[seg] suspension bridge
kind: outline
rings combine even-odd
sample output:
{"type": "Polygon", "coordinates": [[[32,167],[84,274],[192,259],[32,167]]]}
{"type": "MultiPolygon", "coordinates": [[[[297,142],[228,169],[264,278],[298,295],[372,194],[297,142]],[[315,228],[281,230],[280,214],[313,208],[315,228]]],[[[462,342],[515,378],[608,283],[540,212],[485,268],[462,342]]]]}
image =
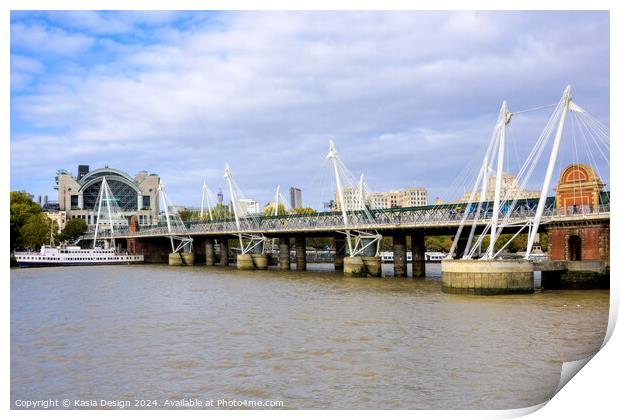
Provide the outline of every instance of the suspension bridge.
{"type": "Polygon", "coordinates": [[[174,265],[201,263],[213,266],[218,259],[214,252],[218,251],[220,264],[228,265],[230,239],[237,240],[239,249],[236,261],[237,269],[267,269],[269,251],[277,249],[280,269],[291,269],[290,244],[294,240],[296,270],[306,270],[306,239],[310,237],[332,237],[336,248],[335,267],[350,276],[381,276],[380,243],[385,236],[393,238],[395,276],[407,276],[407,238],[411,237],[413,276],[424,276],[424,237],[436,235],[452,235],[452,246],[442,265],[444,291],[454,293],[493,294],[498,293],[529,293],[533,291],[533,271],[541,271],[547,285],[581,286],[609,282],[609,253],[610,193],[600,176],[609,177],[609,130],[575,102],[569,85],[557,103],[514,112],[503,102],[475,176],[464,176],[463,181],[469,192],[465,198],[451,203],[409,208],[378,209],[373,204],[373,194],[363,175],[357,177],[346,167],[332,140],[324,159],[336,208],[331,211],[308,214],[277,214],[285,204],[277,187],[272,215],[259,215],[249,211],[229,165],[224,168],[223,178],[228,188],[231,204],[230,214],[217,215],[206,182],[202,186],[200,219],[183,222],[169,200],[164,184],[159,185],[160,202],[163,207],[158,225],[145,227],[133,220],[128,224],[116,210],[106,209],[109,217],[108,229],[83,236],[84,241],[120,241],[129,251],[145,253],[145,261],[164,262],[174,265]],[[510,160],[508,152],[514,145],[510,128],[516,120],[532,113],[551,110],[551,114],[523,161],[513,168],[517,175],[507,188],[502,181],[510,160]],[[519,259],[505,259],[505,249],[517,235],[527,235],[527,247],[519,259]],[[542,263],[533,258],[533,250],[540,233],[549,235],[549,261],[542,263]],[[535,184],[540,193],[524,198],[523,192],[535,184]],[[510,235],[510,239],[499,246],[499,235],[510,235]]]}

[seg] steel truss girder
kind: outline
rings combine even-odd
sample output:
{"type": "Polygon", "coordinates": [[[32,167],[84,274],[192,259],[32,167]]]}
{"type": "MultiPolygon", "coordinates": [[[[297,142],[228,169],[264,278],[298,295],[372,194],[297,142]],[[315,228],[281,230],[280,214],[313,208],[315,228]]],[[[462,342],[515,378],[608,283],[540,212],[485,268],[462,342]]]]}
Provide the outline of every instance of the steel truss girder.
{"type": "Polygon", "coordinates": [[[375,256],[378,256],[380,251],[380,242],[383,236],[376,231],[372,233],[356,230],[353,231],[339,231],[335,232],[346,236],[348,233],[353,240],[352,248],[350,251],[351,257],[358,256],[365,250],[375,243],[377,244],[375,256]],[[365,243],[363,241],[364,239],[371,240],[365,243]]]}
{"type": "Polygon", "coordinates": [[[267,238],[263,235],[239,234],[240,246],[242,254],[246,254],[253,250],[265,242],[267,238]],[[244,242],[243,239],[245,239],[247,245],[244,246],[244,242]]]}
{"type": "Polygon", "coordinates": [[[173,235],[164,235],[167,237],[171,239],[172,245],[172,251],[173,253],[177,253],[184,249],[188,244],[189,246],[189,252],[192,252],[193,238],[173,235]],[[177,241],[179,245],[175,245],[175,241],[177,241]]]}

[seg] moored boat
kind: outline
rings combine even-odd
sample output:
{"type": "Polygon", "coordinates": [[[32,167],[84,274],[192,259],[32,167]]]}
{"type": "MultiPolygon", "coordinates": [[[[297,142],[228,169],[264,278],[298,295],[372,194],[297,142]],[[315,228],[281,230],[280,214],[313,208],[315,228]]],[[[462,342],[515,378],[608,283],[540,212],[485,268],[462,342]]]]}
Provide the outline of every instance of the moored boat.
{"type": "Polygon", "coordinates": [[[54,247],[44,245],[39,252],[14,252],[15,259],[19,267],[52,266],[104,265],[140,263],[144,262],[144,256],[141,254],[132,254],[125,252],[120,252],[113,249],[104,249],[100,248],[88,249],[83,249],[78,246],[66,246],[54,247]]]}

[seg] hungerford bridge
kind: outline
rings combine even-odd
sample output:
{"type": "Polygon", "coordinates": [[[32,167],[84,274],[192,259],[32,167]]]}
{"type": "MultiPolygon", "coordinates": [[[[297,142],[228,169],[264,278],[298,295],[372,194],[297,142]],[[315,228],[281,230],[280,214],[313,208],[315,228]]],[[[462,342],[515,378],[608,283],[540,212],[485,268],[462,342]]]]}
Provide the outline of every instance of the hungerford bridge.
{"type": "Polygon", "coordinates": [[[239,252],[236,256],[237,269],[267,269],[269,254],[277,256],[280,270],[291,270],[291,239],[295,240],[295,270],[306,270],[306,237],[333,237],[336,252],[334,266],[349,276],[381,276],[380,241],[388,235],[393,238],[394,272],[396,277],[407,277],[407,237],[411,237],[412,273],[415,278],[425,274],[425,236],[452,235],[452,248],[442,263],[442,290],[449,293],[483,294],[530,293],[534,291],[534,271],[541,271],[544,288],[577,288],[608,287],[610,252],[610,196],[599,177],[600,161],[609,174],[609,130],[574,102],[569,85],[558,103],[511,113],[504,101],[467,201],[431,206],[383,210],[371,209],[372,194],[362,176],[355,182],[331,141],[326,158],[330,174],[335,181],[337,211],[309,214],[277,215],[282,206],[278,187],[273,216],[261,216],[249,213],[228,164],[223,172],[231,198],[231,215],[226,218],[215,217],[204,184],[200,221],[182,222],[168,198],[163,183],[158,186],[163,209],[158,226],[139,227],[134,217],[127,224],[115,202],[104,178],[98,201],[98,228],[83,237],[83,241],[102,242],[143,254],[146,262],[167,262],[171,265],[229,265],[230,239],[238,241],[239,252]],[[508,188],[501,182],[505,169],[508,127],[512,120],[525,112],[549,108],[554,110],[514,180],[508,188]],[[521,198],[538,165],[544,173],[540,195],[534,198],[521,198]],[[527,246],[524,255],[507,259],[504,250],[518,234],[527,235],[527,246]],[[549,240],[548,259],[540,260],[535,252],[538,233],[547,233],[549,240]],[[556,165],[564,149],[571,160],[558,177],[556,165]],[[572,117],[572,138],[564,132],[572,117]],[[509,241],[498,242],[499,234],[510,235],[509,241]],[[487,185],[495,177],[494,191],[487,185]],[[575,132],[581,137],[581,144],[575,141],[575,132]],[[555,197],[549,193],[553,186],[555,197]]]}

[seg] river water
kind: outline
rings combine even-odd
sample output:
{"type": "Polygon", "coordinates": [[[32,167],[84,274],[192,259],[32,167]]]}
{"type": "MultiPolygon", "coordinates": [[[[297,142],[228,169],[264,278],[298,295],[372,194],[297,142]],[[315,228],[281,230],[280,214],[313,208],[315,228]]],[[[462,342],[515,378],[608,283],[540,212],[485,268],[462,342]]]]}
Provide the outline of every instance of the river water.
{"type": "MultiPolygon", "coordinates": [[[[586,357],[599,350],[607,327],[609,291],[546,291],[524,296],[482,297],[443,294],[440,289],[439,264],[427,265],[427,279],[350,279],[330,271],[331,265],[310,265],[308,272],[239,272],[231,267],[170,267],[163,265],[11,269],[11,399],[13,409],[26,400],[129,400],[156,400],[160,409],[162,402],[186,399],[213,400],[281,401],[284,408],[323,409],[501,409],[527,407],[551,398],[558,383],[562,362],[586,357]]],[[[389,275],[392,266],[384,265],[384,271],[389,275]]]]}

